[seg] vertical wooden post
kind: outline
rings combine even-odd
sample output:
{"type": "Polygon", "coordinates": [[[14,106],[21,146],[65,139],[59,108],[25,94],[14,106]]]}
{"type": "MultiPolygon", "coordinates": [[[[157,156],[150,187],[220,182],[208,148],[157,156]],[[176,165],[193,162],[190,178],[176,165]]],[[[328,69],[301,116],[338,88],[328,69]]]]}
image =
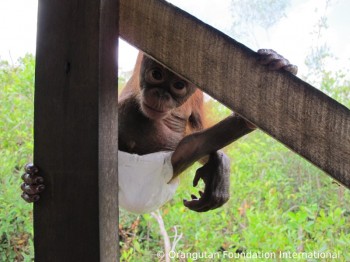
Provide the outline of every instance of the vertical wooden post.
{"type": "Polygon", "coordinates": [[[119,35],[119,29],[118,25],[119,19],[119,1],[115,0],[101,0],[100,35],[100,51],[99,106],[99,188],[99,205],[100,237],[100,262],[117,261],[119,252],[118,229],[118,182],[117,178],[118,166],[117,162],[118,146],[118,100],[117,102],[118,91],[117,43],[119,35]]]}
{"type": "Polygon", "coordinates": [[[54,0],[48,1],[40,0],[38,16],[36,74],[34,134],[34,160],[45,180],[46,189],[42,194],[40,201],[34,205],[34,229],[35,261],[116,261],[118,244],[117,165],[117,60],[116,53],[118,34],[118,7],[119,1],[109,0],[86,1],[82,0],[54,0]]]}

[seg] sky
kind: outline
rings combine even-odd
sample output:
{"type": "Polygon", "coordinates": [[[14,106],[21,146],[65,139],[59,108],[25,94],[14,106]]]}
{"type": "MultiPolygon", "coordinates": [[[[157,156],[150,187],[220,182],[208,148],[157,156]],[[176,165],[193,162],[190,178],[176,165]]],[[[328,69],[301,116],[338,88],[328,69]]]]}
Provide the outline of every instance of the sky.
{"type": "MultiPolygon", "coordinates": [[[[338,69],[350,68],[350,0],[333,0],[331,5],[325,10],[325,0],[291,0],[291,4],[288,8],[286,16],[282,19],[267,32],[258,28],[255,30],[256,43],[242,43],[254,50],[261,48],[270,48],[274,49],[299,67],[299,75],[307,71],[304,65],[305,56],[310,52],[310,46],[320,42],[326,42],[335,58],[329,62],[329,67],[338,69]],[[323,34],[323,38],[319,39],[311,34],[319,18],[324,14],[328,16],[328,29],[323,34]]],[[[0,0],[0,58],[14,62],[26,53],[35,53],[36,30],[37,0],[0,0]]],[[[174,4],[196,16],[200,19],[224,32],[228,33],[232,24],[232,16],[230,12],[230,0],[168,0],[174,4]]],[[[119,67],[124,71],[132,70],[136,57],[137,51],[121,40],[119,46],[119,67]]]]}
{"type": "Polygon", "coordinates": [[[36,39],[37,6],[37,0],[0,0],[0,58],[3,59],[16,61],[18,57],[22,56],[27,53],[35,53],[36,39]]]}
{"type": "MultiPolygon", "coordinates": [[[[306,73],[305,58],[310,51],[310,46],[315,45],[317,41],[327,43],[331,51],[339,60],[330,61],[329,67],[350,68],[350,0],[333,0],[325,9],[327,0],[291,0],[291,4],[287,9],[286,17],[281,20],[267,32],[258,28],[255,32],[256,43],[248,43],[235,39],[256,51],[261,48],[272,48],[287,58],[294,64],[298,65],[300,74],[306,73]],[[324,35],[323,39],[315,39],[311,32],[315,30],[315,25],[319,19],[324,13],[328,18],[328,28],[324,35]]],[[[205,0],[168,0],[193,14],[227,34],[232,24],[230,9],[230,0],[221,0],[217,1],[205,0]]],[[[250,0],[241,0],[245,2],[250,0]]]]}

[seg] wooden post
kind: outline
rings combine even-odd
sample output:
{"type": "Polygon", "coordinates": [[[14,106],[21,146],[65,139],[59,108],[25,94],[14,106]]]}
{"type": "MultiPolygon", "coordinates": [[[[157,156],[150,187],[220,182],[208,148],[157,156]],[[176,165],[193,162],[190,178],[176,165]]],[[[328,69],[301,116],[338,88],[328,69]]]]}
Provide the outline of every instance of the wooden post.
{"type": "Polygon", "coordinates": [[[39,4],[38,21],[35,96],[34,143],[34,161],[45,180],[46,190],[42,193],[40,201],[34,205],[34,231],[35,261],[75,261],[117,261],[118,238],[117,161],[117,60],[116,54],[118,35],[118,9],[119,1],[111,0],[86,1],[82,0],[58,0],[46,1],[40,0],[39,4]]]}
{"type": "Polygon", "coordinates": [[[262,66],[258,65],[256,53],[220,32],[165,1],[153,0],[144,1],[132,0],[120,0],[120,35],[128,42],[147,53],[172,70],[197,85],[210,95],[252,122],[261,129],[281,142],[326,172],[339,182],[350,188],[350,110],[318,90],[294,76],[286,72],[272,72],[262,66]]]}

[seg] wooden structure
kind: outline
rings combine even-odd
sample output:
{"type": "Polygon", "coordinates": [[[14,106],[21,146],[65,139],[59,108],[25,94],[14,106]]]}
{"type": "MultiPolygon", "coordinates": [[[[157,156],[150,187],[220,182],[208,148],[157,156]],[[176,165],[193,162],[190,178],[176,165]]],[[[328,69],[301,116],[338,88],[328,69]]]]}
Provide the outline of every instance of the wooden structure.
{"type": "Polygon", "coordinates": [[[34,232],[35,262],[74,261],[117,261],[118,238],[117,163],[117,71],[116,57],[118,36],[118,0],[97,0],[93,1],[77,0],[53,0],[51,1],[39,1],[36,72],[34,140],[34,160],[45,180],[47,190],[42,195],[42,199],[34,205],[34,232]]]}
{"type": "Polygon", "coordinates": [[[350,111],[315,88],[286,72],[271,72],[256,63],[255,53],[225,35],[166,2],[158,0],[141,1],[137,0],[100,0],[94,1],[72,0],[54,0],[49,2],[39,1],[39,16],[35,108],[35,161],[46,180],[47,189],[43,194],[42,200],[35,204],[35,239],[36,261],[116,261],[117,245],[117,127],[116,96],[117,71],[115,50],[118,33],[118,3],[119,7],[120,36],[135,46],[141,49],[171,69],[202,88],[206,92],[224,104],[251,121],[264,131],[313,163],[344,185],[350,188],[350,111]]]}
{"type": "Polygon", "coordinates": [[[350,187],[350,111],[345,107],[295,76],[285,72],[272,72],[257,64],[255,53],[246,47],[177,8],[163,1],[153,0],[148,1],[122,0],[120,7],[120,35],[128,42],[149,54],[172,70],[194,83],[216,99],[255,124],[261,129],[319,167],[345,186],[350,187]]]}

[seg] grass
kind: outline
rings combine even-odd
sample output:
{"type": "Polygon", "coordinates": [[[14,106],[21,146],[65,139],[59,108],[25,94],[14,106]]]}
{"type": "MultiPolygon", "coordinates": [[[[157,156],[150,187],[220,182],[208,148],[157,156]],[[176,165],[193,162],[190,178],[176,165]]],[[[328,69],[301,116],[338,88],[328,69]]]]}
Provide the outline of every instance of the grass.
{"type": "MultiPolygon", "coordinates": [[[[290,258],[295,255],[302,260],[314,261],[321,256],[337,256],[338,261],[350,261],[350,255],[350,191],[336,183],[323,172],[292,152],[284,146],[260,131],[255,131],[224,149],[231,159],[231,197],[229,202],[219,209],[204,213],[196,213],[188,210],[182,204],[182,199],[189,198],[191,193],[197,194],[198,190],[191,187],[193,177],[198,166],[193,167],[183,175],[181,185],[174,199],[162,208],[161,212],[167,230],[172,240],[181,238],[175,247],[178,254],[194,254],[201,253],[214,254],[218,253],[217,259],[227,261],[225,254],[237,255],[242,254],[272,254],[277,258],[290,258]]],[[[121,231],[128,233],[126,238],[122,238],[122,261],[152,261],[157,252],[163,251],[163,237],[154,218],[149,215],[137,216],[121,212],[121,231]],[[134,226],[132,232],[128,231],[132,222],[134,226]]],[[[226,109],[219,105],[210,105],[215,109],[214,115],[227,115],[226,109]]],[[[245,257],[239,259],[244,261],[245,257]]]]}
{"type": "MultiPolygon", "coordinates": [[[[175,197],[160,210],[165,226],[171,241],[178,240],[175,248],[178,255],[202,252],[221,255],[214,260],[227,260],[224,254],[236,255],[243,254],[261,254],[265,252],[275,254],[288,254],[293,251],[299,254],[309,254],[309,252],[339,252],[340,256],[339,261],[350,261],[350,191],[339,185],[316,168],[290,151],[285,147],[260,131],[256,131],[224,149],[231,159],[232,168],[230,201],[221,208],[205,213],[196,213],[188,210],[182,204],[182,199],[189,198],[191,194],[199,191],[191,186],[194,173],[199,166],[195,166],[182,175],[181,184],[175,197]]],[[[33,261],[33,230],[32,205],[24,203],[20,197],[21,174],[23,166],[32,159],[33,141],[33,106],[34,58],[30,54],[20,60],[16,65],[0,62],[0,101],[1,105],[0,136],[0,261],[33,261]]],[[[149,214],[138,216],[121,211],[120,219],[121,249],[121,261],[157,261],[156,252],[164,251],[163,238],[156,220],[149,214]]],[[[324,85],[329,93],[336,89],[336,96],[348,98],[349,82],[342,82],[341,88],[332,88],[336,81],[328,75],[324,85]]],[[[215,118],[227,114],[227,110],[218,105],[213,105],[215,118]]],[[[194,261],[194,256],[186,261],[194,261]]],[[[244,256],[237,260],[245,261],[244,256]]],[[[307,259],[315,261],[315,257],[307,259]]],[[[178,258],[180,262],[186,258],[178,258]]],[[[342,100],[347,103],[347,99],[342,100]]]]}
{"type": "Polygon", "coordinates": [[[0,124],[0,214],[0,261],[29,261],[33,256],[33,246],[32,205],[28,204],[21,200],[19,187],[21,183],[22,167],[32,159],[33,143],[33,103],[34,69],[34,59],[32,55],[28,55],[18,61],[18,65],[14,66],[4,62],[0,62],[0,101],[1,105],[0,124]]]}
{"type": "MultiPolygon", "coordinates": [[[[174,236],[174,227],[183,235],[175,249],[180,252],[229,252],[233,254],[241,252],[271,253],[278,254],[282,252],[328,252],[341,254],[341,261],[345,261],[350,259],[349,247],[350,243],[350,192],[338,185],[316,168],[261,132],[257,132],[237,142],[226,150],[232,160],[231,200],[222,208],[205,213],[193,213],[182,206],[182,198],[189,198],[190,192],[197,192],[189,186],[196,168],[192,168],[182,179],[182,184],[174,199],[162,208],[161,212],[169,234],[174,236]]],[[[125,214],[121,221],[127,225],[131,221],[139,220],[139,229],[136,234],[130,234],[134,242],[142,248],[134,249],[125,260],[137,261],[146,256],[151,261],[154,254],[163,249],[159,229],[153,218],[148,215],[138,217],[125,214]]],[[[123,252],[130,252],[132,245],[123,252]]]]}

